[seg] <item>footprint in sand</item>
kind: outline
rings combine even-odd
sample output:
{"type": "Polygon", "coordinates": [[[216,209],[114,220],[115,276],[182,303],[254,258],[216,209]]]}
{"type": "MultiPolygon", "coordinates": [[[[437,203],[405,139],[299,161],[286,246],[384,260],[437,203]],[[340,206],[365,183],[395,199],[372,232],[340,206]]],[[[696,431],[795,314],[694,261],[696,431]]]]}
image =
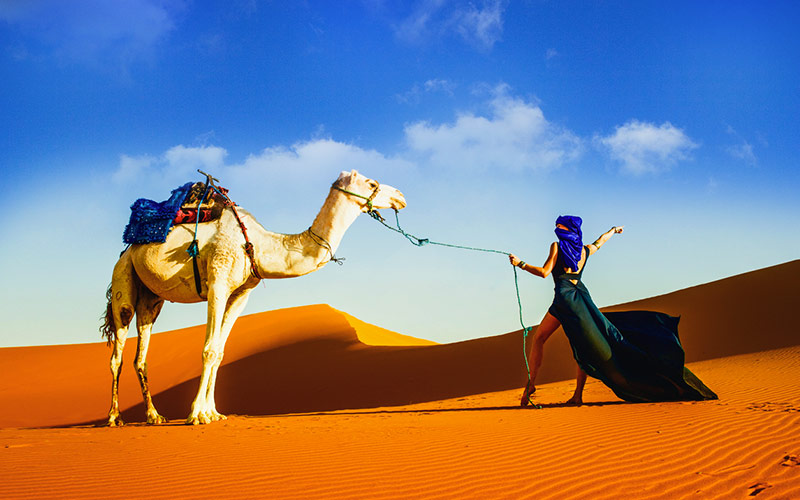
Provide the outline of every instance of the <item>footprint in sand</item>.
{"type": "Polygon", "coordinates": [[[764,403],[753,403],[747,406],[748,410],[770,411],[793,412],[800,412],[800,407],[795,406],[790,403],[780,403],[766,402],[764,403]]]}
{"type": "Polygon", "coordinates": [[[792,467],[796,467],[800,466],[800,456],[794,455],[786,455],[781,463],[782,466],[792,467]]]}
{"type": "Polygon", "coordinates": [[[755,496],[767,489],[772,487],[772,485],[768,483],[764,482],[759,482],[749,487],[750,492],[748,496],[755,496]]]}

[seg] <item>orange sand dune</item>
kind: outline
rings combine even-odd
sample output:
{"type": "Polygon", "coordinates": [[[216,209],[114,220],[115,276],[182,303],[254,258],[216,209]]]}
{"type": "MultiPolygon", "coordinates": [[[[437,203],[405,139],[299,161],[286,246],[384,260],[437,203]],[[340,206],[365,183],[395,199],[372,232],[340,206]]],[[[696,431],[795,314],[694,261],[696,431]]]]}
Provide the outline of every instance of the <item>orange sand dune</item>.
{"type": "MultiPolygon", "coordinates": [[[[159,410],[174,421],[162,426],[129,425],[120,429],[71,424],[103,421],[109,402],[108,348],[101,344],[0,349],[0,498],[556,498],[800,498],[800,385],[795,381],[800,365],[800,338],[792,316],[799,304],[800,260],[610,309],[652,309],[682,315],[681,332],[691,369],[719,394],[719,401],[637,404],[622,403],[599,381],[588,382],[582,408],[563,407],[574,382],[551,382],[571,377],[575,368],[563,335],[556,335],[548,345],[537,397],[542,409],[522,409],[515,406],[525,378],[520,332],[439,346],[367,324],[327,306],[308,306],[241,317],[229,341],[217,385],[218,409],[233,415],[227,421],[196,427],[182,425],[197,386],[204,327],[194,327],[153,336],[149,366],[151,384],[159,410]],[[53,428],[19,429],[34,426],[62,426],[53,428]]],[[[126,421],[143,421],[138,384],[130,366],[136,341],[129,341],[121,389],[126,421]]]]}
{"type": "MultiPolygon", "coordinates": [[[[439,346],[370,325],[327,306],[307,306],[240,317],[229,339],[217,384],[217,402],[219,411],[232,414],[261,415],[377,407],[419,403],[521,387],[525,383],[521,332],[439,346]]],[[[680,331],[689,362],[800,344],[800,336],[794,327],[793,314],[800,302],[800,291],[794,284],[800,280],[800,261],[795,261],[661,296],[607,309],[652,309],[682,316],[680,331]]],[[[65,425],[103,421],[110,399],[109,349],[102,343],[94,344],[0,349],[0,362],[4,375],[0,380],[0,427],[32,427],[65,425]]],[[[197,389],[204,327],[198,326],[152,336],[149,359],[150,382],[158,410],[169,419],[184,419],[197,389]]],[[[557,333],[547,346],[539,381],[543,383],[570,378],[575,370],[565,335],[557,333]]],[[[138,382],[130,366],[135,352],[135,339],[128,340],[121,384],[121,404],[125,421],[140,421],[145,419],[138,382]]]]}
{"type": "Polygon", "coordinates": [[[513,407],[519,389],[400,407],[255,417],[233,417],[226,421],[194,428],[176,423],[153,427],[134,423],[123,428],[85,427],[38,429],[0,429],[0,499],[96,498],[109,499],[238,498],[309,499],[319,498],[392,499],[420,498],[651,499],[717,498],[800,499],[800,386],[793,380],[800,369],[800,346],[693,363],[689,367],[720,394],[720,401],[634,404],[619,402],[607,388],[595,381],[587,383],[583,408],[560,406],[573,388],[569,381],[541,385],[537,393],[542,410],[513,407]]]}

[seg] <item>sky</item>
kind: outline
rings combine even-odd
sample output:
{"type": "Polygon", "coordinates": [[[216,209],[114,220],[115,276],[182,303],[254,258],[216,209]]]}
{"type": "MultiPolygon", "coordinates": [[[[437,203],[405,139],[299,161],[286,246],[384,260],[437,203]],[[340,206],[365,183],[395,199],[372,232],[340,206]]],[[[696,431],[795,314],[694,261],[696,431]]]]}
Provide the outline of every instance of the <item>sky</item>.
{"type": "MultiPolygon", "coordinates": [[[[211,172],[268,230],[295,234],[309,227],[339,172],[353,169],[404,192],[408,205],[399,215],[408,232],[436,241],[513,252],[534,265],[545,262],[557,215],[581,215],[586,243],[615,225],[626,226],[588,264],[583,278],[600,307],[652,296],[797,259],[800,246],[800,7],[796,2],[678,1],[414,0],[271,1],[133,0],[0,0],[0,162],[4,187],[0,202],[0,347],[100,342],[98,329],[113,265],[123,249],[122,232],[136,198],[167,199],[172,189],[186,182],[203,180],[195,169],[211,172]]],[[[322,302],[390,330],[439,342],[455,342],[513,331],[520,327],[513,273],[506,256],[431,246],[417,248],[363,215],[349,229],[337,253],[347,260],[298,279],[263,282],[252,294],[244,314],[322,302]]],[[[524,321],[537,324],[552,300],[552,281],[520,275],[524,321]]],[[[153,330],[158,332],[205,323],[205,304],[167,304],[153,330]]]]}

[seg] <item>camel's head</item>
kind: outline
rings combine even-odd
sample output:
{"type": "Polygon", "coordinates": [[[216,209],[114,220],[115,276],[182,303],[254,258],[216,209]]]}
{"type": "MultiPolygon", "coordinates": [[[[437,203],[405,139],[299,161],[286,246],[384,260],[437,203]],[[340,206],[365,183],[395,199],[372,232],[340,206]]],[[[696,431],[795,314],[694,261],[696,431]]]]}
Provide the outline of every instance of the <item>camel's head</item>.
{"type": "Polygon", "coordinates": [[[382,184],[359,173],[355,169],[349,172],[343,171],[333,185],[333,188],[337,189],[349,196],[361,207],[362,212],[368,212],[374,209],[381,209],[388,208],[399,210],[405,207],[406,203],[403,194],[395,188],[388,185],[382,184]]]}

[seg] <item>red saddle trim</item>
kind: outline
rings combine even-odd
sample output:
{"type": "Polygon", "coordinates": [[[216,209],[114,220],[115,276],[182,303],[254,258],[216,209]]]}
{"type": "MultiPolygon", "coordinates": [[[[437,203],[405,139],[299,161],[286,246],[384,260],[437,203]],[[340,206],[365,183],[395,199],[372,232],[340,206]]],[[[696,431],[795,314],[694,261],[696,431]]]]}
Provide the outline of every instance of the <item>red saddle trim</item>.
{"type": "MultiPolygon", "coordinates": [[[[196,223],[198,215],[198,210],[194,208],[180,208],[173,220],[173,224],[196,223]]],[[[215,219],[212,208],[200,208],[200,216],[199,223],[208,222],[215,219]]]]}

